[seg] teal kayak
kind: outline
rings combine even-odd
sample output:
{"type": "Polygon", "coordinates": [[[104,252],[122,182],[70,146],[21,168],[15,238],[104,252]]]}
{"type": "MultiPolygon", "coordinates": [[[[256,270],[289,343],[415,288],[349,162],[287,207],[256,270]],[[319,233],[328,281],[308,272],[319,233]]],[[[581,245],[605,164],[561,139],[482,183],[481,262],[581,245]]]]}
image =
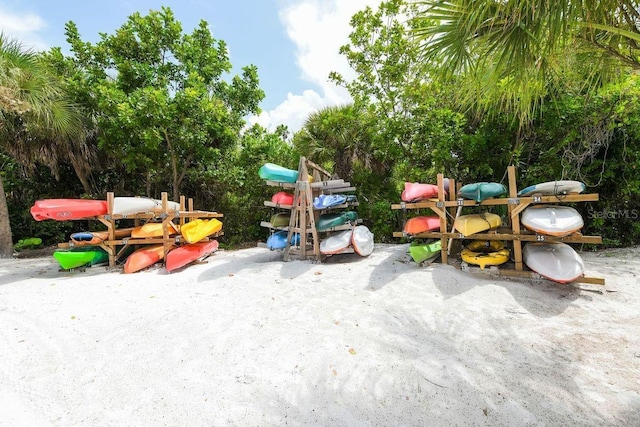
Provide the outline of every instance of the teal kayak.
{"type": "Polygon", "coordinates": [[[316,225],[318,231],[323,231],[357,220],[358,216],[357,212],[353,211],[345,211],[345,212],[320,215],[316,225]]]}
{"type": "Polygon", "coordinates": [[[440,253],[442,248],[441,245],[441,240],[437,240],[430,243],[422,244],[413,244],[409,246],[409,252],[413,260],[417,263],[421,263],[431,258],[437,257],[440,253]]]}
{"type": "Polygon", "coordinates": [[[298,171],[296,170],[288,169],[278,165],[271,163],[266,163],[259,169],[258,173],[261,179],[271,181],[291,183],[295,183],[298,178],[298,171]]]}
{"type": "Polygon", "coordinates": [[[465,185],[460,189],[458,194],[464,198],[475,200],[476,202],[480,202],[489,198],[503,195],[507,193],[506,187],[502,184],[494,182],[479,182],[465,185]]]}
{"type": "Polygon", "coordinates": [[[58,250],[53,253],[53,257],[58,261],[62,269],[67,269],[65,270],[81,267],[87,265],[93,265],[103,263],[108,261],[109,257],[106,251],[98,247],[82,247],[78,248],[74,248],[69,250],[58,250]]]}

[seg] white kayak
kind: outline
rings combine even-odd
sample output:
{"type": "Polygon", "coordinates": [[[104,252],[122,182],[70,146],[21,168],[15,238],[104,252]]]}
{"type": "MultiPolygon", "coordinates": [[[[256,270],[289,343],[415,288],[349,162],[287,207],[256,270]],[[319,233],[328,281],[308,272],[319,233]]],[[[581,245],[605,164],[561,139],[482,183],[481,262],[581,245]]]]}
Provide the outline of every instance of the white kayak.
{"type": "Polygon", "coordinates": [[[528,196],[536,194],[545,195],[564,195],[572,193],[582,193],[586,187],[584,183],[578,181],[568,180],[561,180],[557,181],[552,181],[538,184],[527,187],[517,193],[518,196],[528,196]]]}
{"type": "MultiPolygon", "coordinates": [[[[127,215],[150,212],[162,212],[162,201],[155,199],[143,197],[115,197],[113,207],[113,215],[127,215]]],[[[180,204],[172,201],[167,201],[167,208],[168,212],[180,211],[180,204]]]]}
{"type": "Polygon", "coordinates": [[[578,211],[571,207],[566,206],[544,205],[535,205],[527,208],[522,212],[521,222],[526,228],[539,234],[562,237],[567,236],[579,230],[585,225],[582,217],[578,211]]]}
{"type": "Polygon", "coordinates": [[[544,277],[556,282],[563,283],[569,283],[584,275],[584,264],[582,259],[578,253],[570,246],[564,243],[538,243],[536,242],[525,245],[523,251],[523,259],[525,263],[530,269],[544,277]]]}
{"type": "Polygon", "coordinates": [[[344,230],[331,235],[324,239],[320,243],[320,252],[323,254],[338,254],[344,252],[351,245],[353,230],[349,229],[350,230],[344,230]]]}
{"type": "Polygon", "coordinates": [[[374,249],[374,235],[365,225],[359,225],[354,228],[351,241],[354,251],[358,254],[362,256],[367,256],[371,254],[374,249]]]}

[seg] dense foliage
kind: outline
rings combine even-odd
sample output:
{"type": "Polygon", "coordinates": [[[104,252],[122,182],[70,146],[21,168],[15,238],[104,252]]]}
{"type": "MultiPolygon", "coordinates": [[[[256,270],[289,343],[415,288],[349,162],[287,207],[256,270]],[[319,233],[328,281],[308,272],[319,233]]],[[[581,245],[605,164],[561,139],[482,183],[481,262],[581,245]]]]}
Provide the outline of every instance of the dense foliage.
{"type": "MultiPolygon", "coordinates": [[[[142,16],[135,13],[114,35],[105,35],[94,45],[82,41],[73,22],[66,25],[73,56],[66,57],[56,48],[40,57],[62,80],[70,101],[83,115],[84,138],[80,146],[90,169],[69,161],[56,162],[56,181],[46,163],[34,157],[29,169],[5,145],[0,148],[0,163],[15,240],[39,236],[49,245],[65,239],[69,232],[89,226],[80,222],[33,222],[27,210],[36,198],[85,196],[102,198],[108,190],[120,195],[159,196],[162,190],[195,198],[196,208],[225,213],[223,243],[235,245],[266,238],[268,232],[259,226],[272,212],[262,204],[278,189],[264,185],[256,170],[267,161],[296,169],[300,156],[305,156],[357,187],[360,215],[379,241],[390,242],[401,221],[389,205],[398,201],[405,181],[434,182],[439,172],[460,182],[505,181],[507,166],[516,165],[520,187],[549,180],[574,179],[586,182],[589,192],[600,192],[600,201],[576,205],[587,222],[585,234],[601,234],[608,246],[636,244],[640,241],[640,173],[640,77],[625,70],[630,59],[599,53],[600,69],[584,62],[585,52],[594,53],[604,38],[580,40],[582,49],[556,56],[553,72],[542,76],[543,91],[528,90],[538,86],[515,86],[516,79],[503,74],[490,82],[479,79],[480,67],[468,67],[474,72],[466,73],[443,59],[442,50],[431,49],[431,61],[424,60],[425,39],[414,35],[445,34],[445,28],[412,2],[389,0],[376,9],[367,8],[352,17],[352,33],[340,51],[355,72],[354,80],[333,72],[329,77],[351,93],[352,104],[324,108],[310,115],[301,130],[288,142],[286,127],[270,133],[259,126],[245,129],[244,116],[257,111],[262,95],[255,66],[244,67],[241,76],[228,76],[231,66],[224,41],[214,39],[203,21],[191,34],[184,34],[169,8],[142,16]],[[598,84],[585,84],[585,78],[617,62],[616,79],[597,78],[598,84]],[[478,101],[470,104],[459,89],[478,101]],[[534,110],[521,110],[521,101],[534,110]]],[[[487,55],[482,77],[486,79],[496,57],[487,55]]],[[[476,58],[482,40],[470,40],[476,58]]],[[[514,2],[471,2],[496,7],[514,2]]],[[[418,2],[442,5],[456,2],[418,2]]],[[[503,10],[495,10],[496,17],[504,16],[503,10]]]]}

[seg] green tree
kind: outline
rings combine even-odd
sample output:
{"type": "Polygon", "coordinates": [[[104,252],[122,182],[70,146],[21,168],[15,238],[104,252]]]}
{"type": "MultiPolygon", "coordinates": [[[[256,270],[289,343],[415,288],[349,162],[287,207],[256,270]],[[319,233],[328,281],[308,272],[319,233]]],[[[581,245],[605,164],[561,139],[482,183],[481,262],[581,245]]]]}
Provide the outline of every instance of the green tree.
{"type": "Polygon", "coordinates": [[[191,34],[182,34],[182,27],[169,8],[164,7],[159,11],[151,11],[145,17],[136,12],[112,35],[102,34],[95,45],[81,40],[76,26],[72,21],[66,24],[66,35],[74,56],[70,58],[58,58],[58,67],[76,70],[73,77],[79,100],[93,109],[100,132],[98,136],[99,147],[121,162],[128,173],[138,174],[146,179],[147,195],[151,192],[152,184],[171,185],[174,199],[178,199],[182,184],[190,169],[201,167],[220,158],[220,151],[235,147],[247,114],[259,112],[258,104],[265,96],[259,88],[256,66],[244,66],[241,76],[226,77],[231,69],[226,43],[213,38],[206,22],[202,20],[191,34]]]}
{"type": "MultiPolygon", "coordinates": [[[[86,134],[81,113],[68,99],[64,85],[56,75],[49,70],[36,53],[23,49],[18,42],[0,35],[0,147],[24,166],[31,169],[39,162],[49,166],[55,175],[60,160],[72,158],[83,146],[86,134]]],[[[12,255],[12,242],[6,196],[0,174],[0,256],[7,257],[12,255]]]]}
{"type": "Polygon", "coordinates": [[[565,92],[566,85],[579,83],[577,90],[593,93],[604,83],[620,78],[628,68],[640,69],[639,45],[640,41],[640,15],[635,1],[620,0],[562,1],[534,0],[530,1],[464,0],[445,1],[439,0],[420,0],[415,3],[419,10],[411,19],[412,33],[420,43],[419,51],[425,60],[438,64],[443,77],[462,76],[459,95],[465,105],[485,111],[512,114],[522,128],[530,125],[544,102],[565,92]]]}

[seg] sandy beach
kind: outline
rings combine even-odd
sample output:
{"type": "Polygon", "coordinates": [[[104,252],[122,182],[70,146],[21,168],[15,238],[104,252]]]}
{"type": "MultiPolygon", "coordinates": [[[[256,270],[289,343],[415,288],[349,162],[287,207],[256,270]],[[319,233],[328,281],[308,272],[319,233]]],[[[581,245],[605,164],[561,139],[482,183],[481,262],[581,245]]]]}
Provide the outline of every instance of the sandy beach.
{"type": "Polygon", "coordinates": [[[168,275],[162,266],[131,275],[97,266],[84,271],[60,272],[53,258],[0,260],[0,426],[117,426],[318,425],[343,426],[590,425],[638,425],[640,415],[640,247],[582,253],[589,275],[606,278],[606,285],[562,285],[544,281],[498,279],[444,265],[418,266],[406,255],[407,245],[379,245],[367,259],[354,254],[333,256],[321,264],[308,261],[282,262],[280,253],[261,248],[218,252],[204,262],[168,275]]]}

